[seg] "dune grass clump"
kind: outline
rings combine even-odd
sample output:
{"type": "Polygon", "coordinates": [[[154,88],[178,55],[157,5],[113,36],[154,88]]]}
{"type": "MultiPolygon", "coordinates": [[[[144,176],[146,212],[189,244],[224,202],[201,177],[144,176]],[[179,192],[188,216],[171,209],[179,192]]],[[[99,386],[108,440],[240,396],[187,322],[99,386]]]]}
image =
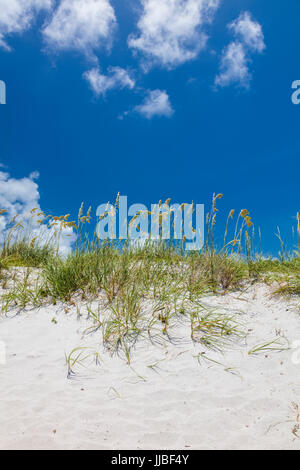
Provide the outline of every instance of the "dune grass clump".
{"type": "Polygon", "coordinates": [[[35,246],[34,243],[28,243],[24,240],[25,241],[19,241],[10,245],[6,247],[2,257],[6,258],[6,265],[16,266],[33,267],[40,267],[46,265],[47,262],[53,258],[53,251],[50,247],[46,245],[42,246],[35,246]]]}
{"type": "MultiPolygon", "coordinates": [[[[62,232],[66,229],[71,229],[75,226],[74,222],[69,222],[69,214],[64,216],[58,217],[46,214],[37,208],[33,208],[30,213],[21,218],[17,215],[10,220],[7,225],[4,233],[0,233],[0,277],[4,270],[14,267],[21,268],[40,268],[41,270],[60,259],[59,250],[62,232]]],[[[6,210],[0,210],[0,216],[6,214],[6,210]]],[[[23,283],[26,286],[27,281],[23,283]]]]}
{"type": "MultiPolygon", "coordinates": [[[[60,217],[50,216],[33,209],[29,219],[32,223],[23,224],[15,217],[1,242],[0,255],[0,278],[4,292],[2,296],[2,313],[13,307],[23,308],[29,305],[68,303],[99,301],[99,310],[96,314],[89,307],[89,317],[91,324],[86,333],[101,331],[103,344],[110,353],[123,352],[129,363],[132,349],[139,338],[144,337],[153,342],[161,342],[166,339],[172,341],[172,327],[182,321],[189,321],[192,340],[210,349],[221,349],[244,335],[236,316],[209,311],[200,301],[207,293],[223,294],[231,290],[240,289],[246,282],[269,281],[278,283],[278,294],[300,295],[300,261],[299,250],[292,256],[288,256],[282,241],[279,259],[264,259],[261,253],[256,251],[254,224],[247,209],[243,209],[235,215],[234,209],[229,212],[223,236],[215,234],[219,210],[218,206],[223,194],[213,195],[212,206],[206,218],[206,237],[204,247],[199,251],[185,252],[183,243],[179,246],[171,241],[145,242],[143,246],[133,245],[129,239],[121,245],[108,241],[99,241],[95,233],[90,239],[88,228],[91,223],[91,207],[84,216],[82,204],[76,222],[70,220],[69,214],[60,217]],[[73,251],[66,256],[61,255],[59,249],[61,236],[64,229],[72,230],[76,237],[73,251]],[[22,268],[22,276],[13,274],[12,267],[22,268]],[[45,229],[46,239],[42,230],[36,231],[37,226],[45,229]]],[[[72,375],[72,357],[67,361],[72,375]]],[[[300,216],[298,222],[298,231],[300,235],[300,216]]],[[[82,356],[75,355],[77,363],[82,356]]]]}
{"type": "Polygon", "coordinates": [[[276,294],[287,296],[299,296],[300,294],[300,273],[294,273],[293,275],[289,275],[284,278],[279,280],[279,286],[275,291],[276,294]]]}
{"type": "Polygon", "coordinates": [[[11,307],[18,307],[19,309],[23,309],[29,305],[36,307],[41,306],[47,294],[46,294],[38,280],[34,282],[31,276],[31,272],[27,269],[18,279],[14,279],[13,287],[6,290],[2,297],[2,312],[6,313],[11,307]]]}
{"type": "Polygon", "coordinates": [[[210,349],[217,350],[222,350],[228,346],[233,340],[237,340],[245,336],[241,323],[237,321],[236,316],[221,313],[211,312],[210,311],[206,312],[200,311],[202,312],[191,312],[191,329],[193,342],[199,342],[210,349]]]}
{"type": "Polygon", "coordinates": [[[57,257],[46,264],[43,270],[43,279],[46,291],[51,298],[55,300],[62,300],[69,301],[74,293],[83,293],[86,291],[91,289],[92,273],[95,263],[91,256],[87,254],[82,255],[77,253],[74,255],[70,255],[65,259],[57,257]]]}
{"type": "Polygon", "coordinates": [[[234,256],[227,256],[227,253],[214,251],[212,252],[206,252],[192,255],[188,260],[188,275],[189,289],[192,294],[204,288],[206,290],[208,289],[216,292],[220,289],[227,290],[233,288],[238,288],[241,284],[243,280],[247,278],[248,274],[248,267],[244,260],[234,256]]]}

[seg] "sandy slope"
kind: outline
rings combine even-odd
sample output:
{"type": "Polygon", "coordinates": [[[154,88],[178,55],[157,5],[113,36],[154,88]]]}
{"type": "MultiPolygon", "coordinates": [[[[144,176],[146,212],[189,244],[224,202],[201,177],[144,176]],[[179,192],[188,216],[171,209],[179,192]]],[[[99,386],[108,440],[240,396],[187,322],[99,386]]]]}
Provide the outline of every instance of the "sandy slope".
{"type": "Polygon", "coordinates": [[[205,299],[209,304],[223,306],[234,312],[245,324],[249,334],[247,339],[223,355],[207,352],[207,356],[224,364],[223,366],[206,361],[199,365],[195,355],[206,350],[191,343],[189,325],[182,323],[173,333],[177,343],[155,346],[143,341],[139,343],[133,356],[132,369],[121,359],[103,353],[98,333],[83,339],[82,334],[87,325],[84,314],[79,321],[74,309],[67,314],[61,306],[23,312],[15,316],[0,317],[0,340],[7,344],[7,365],[0,365],[0,449],[7,449],[251,449],[300,449],[300,440],[292,432],[298,420],[293,403],[300,405],[300,366],[292,362],[293,351],[265,353],[254,357],[247,354],[251,347],[266,340],[275,338],[277,334],[285,335],[292,342],[300,339],[300,316],[294,302],[271,299],[266,286],[253,286],[243,293],[228,294],[224,297],[205,299]],[[69,352],[76,346],[98,347],[102,357],[101,365],[90,364],[87,369],[78,369],[79,375],[75,380],[67,380],[64,353],[69,352]],[[50,322],[55,315],[58,324],[50,322]],[[226,371],[227,367],[236,369],[226,371]]]}

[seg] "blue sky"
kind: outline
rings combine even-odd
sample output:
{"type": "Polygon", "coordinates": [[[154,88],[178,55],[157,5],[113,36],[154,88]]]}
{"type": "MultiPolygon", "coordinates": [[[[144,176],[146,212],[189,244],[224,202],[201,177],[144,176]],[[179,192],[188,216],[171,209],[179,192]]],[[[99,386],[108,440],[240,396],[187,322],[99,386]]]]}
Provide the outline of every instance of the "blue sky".
{"type": "Polygon", "coordinates": [[[274,233],[278,224],[284,234],[289,235],[300,205],[298,199],[300,142],[299,135],[300,107],[291,103],[292,82],[300,78],[298,43],[300,8],[299,1],[262,0],[143,0],[96,0],[40,0],[16,1],[19,10],[4,14],[11,0],[0,0],[0,78],[7,84],[7,105],[0,106],[1,170],[16,181],[39,171],[40,176],[34,183],[35,199],[39,193],[41,208],[56,214],[71,212],[74,217],[82,201],[96,209],[100,203],[114,200],[118,192],[129,197],[131,203],[139,202],[147,205],[171,197],[174,202],[193,202],[209,204],[213,192],[225,194],[219,206],[224,216],[232,208],[249,210],[256,225],[261,227],[265,251],[275,253],[278,247],[274,233]],[[83,19],[90,15],[87,25],[83,19]]]}

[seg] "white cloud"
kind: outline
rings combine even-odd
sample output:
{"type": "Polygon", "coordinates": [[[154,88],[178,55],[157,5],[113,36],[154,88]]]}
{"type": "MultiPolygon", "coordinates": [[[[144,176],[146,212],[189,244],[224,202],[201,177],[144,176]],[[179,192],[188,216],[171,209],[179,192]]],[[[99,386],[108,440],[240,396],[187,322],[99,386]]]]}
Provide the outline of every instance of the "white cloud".
{"type": "Polygon", "coordinates": [[[257,21],[252,20],[250,12],[245,12],[240,15],[238,19],[234,21],[229,25],[229,29],[233,31],[237,38],[241,40],[245,45],[249,47],[252,51],[260,53],[264,51],[265,47],[264,36],[261,25],[257,21]]]}
{"type": "Polygon", "coordinates": [[[170,100],[168,95],[165,91],[157,90],[148,91],[148,95],[140,106],[136,106],[134,110],[145,117],[145,118],[150,119],[155,116],[164,117],[170,117],[175,113],[171,105],[170,100]]]}
{"type": "Polygon", "coordinates": [[[7,51],[10,51],[11,49],[8,45],[4,40],[2,36],[0,34],[0,49],[3,49],[7,51]]]}
{"type": "Polygon", "coordinates": [[[56,50],[77,50],[92,55],[94,50],[104,45],[107,46],[111,45],[113,33],[116,25],[116,19],[114,10],[109,0],[62,0],[49,23],[43,30],[44,37],[48,45],[56,50]]]}
{"type": "Polygon", "coordinates": [[[141,0],[143,7],[143,13],[138,23],[139,35],[131,35],[128,40],[129,47],[145,55],[147,66],[154,63],[157,63],[169,69],[177,66],[185,62],[196,58],[201,49],[205,47],[207,40],[207,36],[203,30],[203,25],[211,21],[214,13],[219,5],[219,0],[141,0]]]}
{"type": "Polygon", "coordinates": [[[120,67],[108,67],[108,74],[106,75],[101,74],[99,68],[94,68],[90,70],[84,74],[84,78],[89,82],[92,89],[96,95],[100,95],[105,96],[106,92],[113,89],[118,88],[126,88],[133,89],[135,86],[135,82],[130,76],[128,72],[120,67]]]}
{"type": "Polygon", "coordinates": [[[232,83],[239,83],[242,87],[248,88],[250,83],[251,77],[248,67],[248,61],[244,47],[241,43],[237,42],[232,42],[224,51],[222,56],[219,75],[216,77],[215,84],[224,87],[229,85],[232,83]]]}
{"type": "MultiPolygon", "coordinates": [[[[10,222],[14,217],[18,216],[18,221],[22,222],[22,227],[20,227],[21,235],[25,235],[30,232],[30,238],[39,237],[41,242],[46,242],[53,234],[53,228],[49,228],[47,224],[41,224],[37,223],[37,217],[33,221],[31,211],[34,207],[41,211],[39,203],[40,196],[38,184],[34,180],[38,178],[38,172],[34,172],[28,177],[17,179],[11,177],[9,173],[0,171],[0,210],[6,210],[5,214],[0,215],[0,243],[2,242],[11,225],[10,222]]],[[[62,235],[60,241],[60,252],[64,254],[68,253],[71,249],[75,236],[72,228],[63,228],[62,235]]],[[[39,216],[39,219],[44,218],[39,216]]]]}
{"type": "Polygon", "coordinates": [[[244,12],[239,17],[239,18],[228,25],[229,30],[233,32],[236,40],[230,43],[223,51],[221,60],[220,71],[215,80],[215,85],[223,87],[235,83],[244,88],[249,88],[250,83],[252,76],[249,70],[250,57],[250,53],[262,53],[266,47],[265,45],[263,32],[260,24],[252,19],[250,12],[244,12]]]}
{"type": "Polygon", "coordinates": [[[50,10],[53,4],[53,0],[0,0],[0,48],[10,50],[10,46],[6,43],[6,36],[16,33],[22,33],[30,28],[37,14],[42,10],[50,10]]]}

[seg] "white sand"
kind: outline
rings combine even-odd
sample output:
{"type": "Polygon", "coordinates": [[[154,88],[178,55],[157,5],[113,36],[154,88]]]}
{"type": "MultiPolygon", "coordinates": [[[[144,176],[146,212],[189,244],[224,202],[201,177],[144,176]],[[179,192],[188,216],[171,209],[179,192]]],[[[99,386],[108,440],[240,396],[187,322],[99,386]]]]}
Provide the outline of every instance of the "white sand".
{"type": "Polygon", "coordinates": [[[270,288],[257,285],[242,293],[228,294],[222,297],[206,299],[211,305],[223,305],[231,311],[240,311],[239,317],[250,331],[248,337],[225,354],[207,352],[207,356],[224,364],[224,367],[207,361],[199,365],[195,355],[206,350],[202,346],[191,343],[189,323],[183,324],[173,334],[179,339],[176,345],[155,346],[145,341],[139,342],[133,355],[132,369],[121,359],[103,352],[99,332],[82,339],[82,333],[88,324],[84,316],[78,321],[75,308],[66,314],[61,305],[23,312],[16,316],[0,317],[0,340],[7,344],[7,364],[0,366],[0,449],[281,449],[300,449],[300,440],[291,431],[299,424],[293,403],[300,405],[300,365],[292,362],[293,350],[249,356],[248,351],[257,344],[276,338],[276,334],[286,335],[291,343],[300,339],[300,315],[295,302],[270,298],[270,288]],[[67,380],[64,353],[78,346],[98,347],[103,361],[99,367],[92,363],[86,368],[77,368],[78,376],[73,380],[67,380]],[[161,360],[156,368],[147,367],[161,360]],[[50,322],[55,315],[58,324],[50,322]],[[236,368],[225,372],[226,367],[236,368]]]}

